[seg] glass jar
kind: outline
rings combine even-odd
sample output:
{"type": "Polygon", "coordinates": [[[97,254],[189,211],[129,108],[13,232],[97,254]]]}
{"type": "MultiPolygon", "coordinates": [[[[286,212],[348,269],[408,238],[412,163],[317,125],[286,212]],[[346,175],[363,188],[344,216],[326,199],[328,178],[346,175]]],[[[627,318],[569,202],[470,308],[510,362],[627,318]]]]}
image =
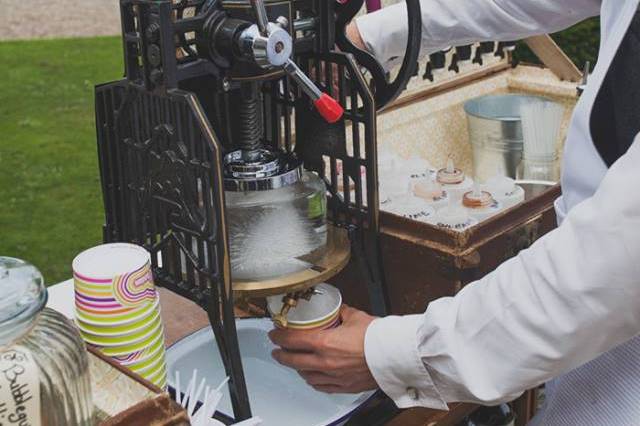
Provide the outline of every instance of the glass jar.
{"type": "Polygon", "coordinates": [[[246,188],[236,187],[225,192],[230,245],[232,276],[238,280],[262,280],[297,272],[307,269],[325,254],[327,242],[326,203],[326,188],[324,182],[315,174],[296,167],[284,173],[261,180],[262,185],[250,185],[246,188]]]}
{"type": "Polygon", "coordinates": [[[83,426],[92,424],[92,405],[88,357],[83,341],[73,323],[61,314],[45,307],[47,295],[42,276],[35,267],[19,259],[0,257],[0,424],[22,424],[36,426],[83,426]]]}

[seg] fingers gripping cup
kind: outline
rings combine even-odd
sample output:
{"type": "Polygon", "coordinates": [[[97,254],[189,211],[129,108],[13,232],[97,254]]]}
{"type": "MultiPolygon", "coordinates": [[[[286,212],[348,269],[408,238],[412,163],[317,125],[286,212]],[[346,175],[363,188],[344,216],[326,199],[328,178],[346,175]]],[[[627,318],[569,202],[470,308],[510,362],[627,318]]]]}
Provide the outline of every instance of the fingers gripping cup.
{"type": "Polygon", "coordinates": [[[267,298],[267,307],[277,327],[295,330],[316,330],[332,328],[340,324],[340,308],[342,304],[342,297],[339,290],[335,287],[325,283],[321,283],[309,292],[311,296],[307,299],[303,297],[298,299],[296,304],[289,309],[286,315],[286,321],[282,321],[277,319],[282,311],[284,303],[287,303],[287,296],[280,295],[267,298]]]}
{"type": "Polygon", "coordinates": [[[119,363],[131,369],[160,387],[165,388],[166,376],[160,373],[165,370],[165,355],[164,334],[160,313],[159,299],[153,280],[150,255],[144,248],[131,244],[117,243],[98,246],[80,253],[73,261],[76,317],[76,322],[83,338],[86,342],[95,346],[104,354],[112,357],[119,363]]]}

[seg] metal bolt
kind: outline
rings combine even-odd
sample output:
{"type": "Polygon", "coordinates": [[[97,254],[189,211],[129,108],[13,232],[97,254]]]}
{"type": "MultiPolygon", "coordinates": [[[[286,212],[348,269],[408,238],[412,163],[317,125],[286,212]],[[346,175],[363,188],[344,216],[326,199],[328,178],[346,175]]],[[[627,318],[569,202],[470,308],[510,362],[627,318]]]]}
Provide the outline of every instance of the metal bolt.
{"type": "Polygon", "coordinates": [[[227,78],[224,78],[222,82],[222,87],[225,92],[229,91],[231,88],[231,84],[228,80],[227,78]]]}
{"type": "Polygon", "coordinates": [[[275,45],[275,49],[276,53],[281,53],[284,49],[285,47],[283,42],[282,41],[278,41],[275,45]]]}
{"type": "Polygon", "coordinates": [[[289,23],[288,19],[287,18],[283,16],[279,16],[276,20],[277,26],[278,24],[281,28],[285,29],[288,27],[289,23]]]}

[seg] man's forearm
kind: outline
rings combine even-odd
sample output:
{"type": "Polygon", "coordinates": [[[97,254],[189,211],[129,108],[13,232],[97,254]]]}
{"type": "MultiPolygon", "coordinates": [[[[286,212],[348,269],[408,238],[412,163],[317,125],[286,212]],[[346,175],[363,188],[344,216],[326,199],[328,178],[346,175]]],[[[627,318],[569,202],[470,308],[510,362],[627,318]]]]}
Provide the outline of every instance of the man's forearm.
{"type": "MultiPolygon", "coordinates": [[[[425,55],[449,46],[462,45],[480,41],[511,41],[534,35],[558,31],[599,13],[601,0],[421,0],[422,18],[422,40],[421,53],[425,55]]],[[[363,43],[387,68],[402,59],[406,49],[407,31],[407,15],[405,3],[399,3],[356,19],[357,32],[362,38],[363,43]]]]}

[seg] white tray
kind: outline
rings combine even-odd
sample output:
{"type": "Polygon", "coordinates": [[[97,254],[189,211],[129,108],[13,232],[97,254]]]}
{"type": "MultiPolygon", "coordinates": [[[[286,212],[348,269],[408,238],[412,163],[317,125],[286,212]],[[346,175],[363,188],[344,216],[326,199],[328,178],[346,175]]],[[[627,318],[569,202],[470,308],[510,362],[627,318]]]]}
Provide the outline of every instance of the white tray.
{"type": "MultiPolygon", "coordinates": [[[[372,396],[373,392],[354,395],[321,393],[308,386],[296,372],[279,364],[271,358],[271,352],[275,347],[268,338],[267,333],[274,327],[269,319],[238,319],[237,324],[239,342],[252,411],[253,415],[263,419],[263,426],[336,426],[344,423],[372,396]]],[[[212,330],[208,326],[177,342],[167,350],[169,386],[173,388],[176,369],[180,372],[181,381],[188,380],[194,368],[198,368],[198,377],[205,377],[209,385],[218,385],[226,376],[212,330]]],[[[228,390],[225,386],[225,393],[218,410],[227,416],[233,416],[228,390]]]]}

